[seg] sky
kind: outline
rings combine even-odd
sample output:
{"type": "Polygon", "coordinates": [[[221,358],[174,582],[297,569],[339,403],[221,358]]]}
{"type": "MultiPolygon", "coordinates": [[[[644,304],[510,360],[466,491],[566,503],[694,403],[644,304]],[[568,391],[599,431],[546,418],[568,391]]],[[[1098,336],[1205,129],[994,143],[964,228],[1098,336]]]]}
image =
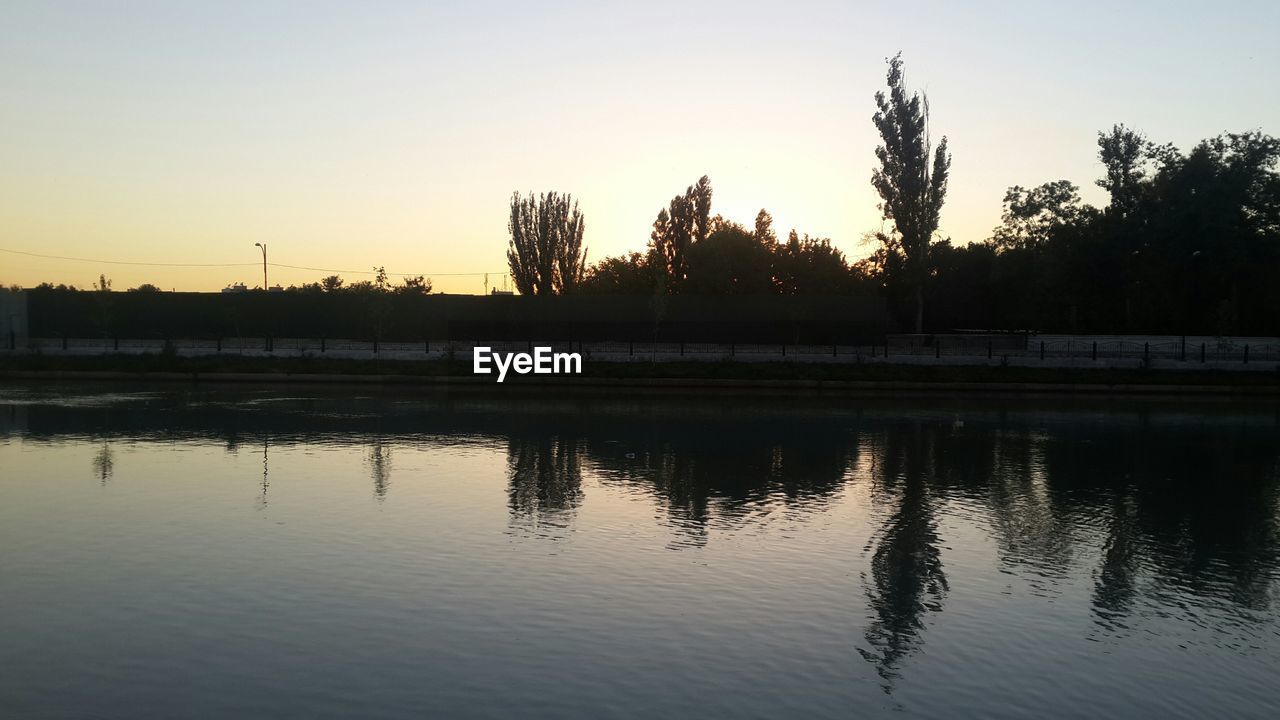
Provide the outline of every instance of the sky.
{"type": "Polygon", "coordinates": [[[46,280],[87,287],[104,272],[119,290],[149,281],[164,289],[216,290],[236,281],[261,285],[261,255],[253,243],[267,243],[270,262],[314,269],[269,268],[270,285],[310,282],[337,271],[349,280],[368,279],[372,267],[431,278],[439,292],[478,293],[504,283],[508,203],[513,192],[571,192],[586,215],[588,261],[645,247],[655,215],[672,197],[707,173],[715,190],[713,211],[749,225],[761,207],[773,214],[776,228],[829,238],[853,260],[873,251],[863,237],[883,227],[870,179],[878,139],[871,120],[887,57],[902,51],[908,85],[928,93],[934,135],[947,135],[954,165],[939,233],[960,244],[984,240],[999,221],[1004,190],[1065,178],[1079,184],[1086,200],[1102,204],[1096,133],[1120,122],[1185,149],[1207,136],[1251,129],[1280,134],[1280,2],[875,2],[536,2],[75,2],[7,0],[0,7],[0,250],[99,261],[56,260],[0,251],[0,283],[30,286],[46,280]],[[236,266],[190,267],[106,264],[103,261],[236,266]]]}

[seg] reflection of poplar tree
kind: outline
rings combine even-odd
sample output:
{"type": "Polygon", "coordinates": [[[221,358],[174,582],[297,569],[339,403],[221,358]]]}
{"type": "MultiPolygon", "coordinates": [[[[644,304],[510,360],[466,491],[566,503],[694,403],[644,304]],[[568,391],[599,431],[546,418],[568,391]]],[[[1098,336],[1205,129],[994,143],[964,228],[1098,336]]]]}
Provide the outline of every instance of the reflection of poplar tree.
{"type": "Polygon", "coordinates": [[[1093,609],[1102,625],[1111,626],[1115,619],[1126,614],[1131,608],[1137,593],[1136,582],[1139,560],[1138,528],[1132,503],[1118,490],[1110,507],[1100,568],[1096,577],[1093,595],[1093,609]]]}
{"type": "Polygon", "coordinates": [[[547,436],[535,439],[511,437],[508,448],[509,484],[509,508],[513,516],[532,521],[535,525],[548,520],[555,524],[563,524],[581,502],[582,469],[578,441],[557,436],[547,436]]]}
{"type": "Polygon", "coordinates": [[[111,479],[114,467],[113,458],[113,452],[109,443],[104,442],[99,450],[94,457],[92,463],[95,474],[99,477],[101,482],[105,485],[107,481],[111,479]]]}
{"type": "Polygon", "coordinates": [[[884,488],[890,491],[897,485],[897,508],[886,521],[871,560],[871,587],[868,592],[870,604],[876,617],[864,635],[872,650],[859,650],[864,658],[875,665],[878,673],[888,684],[897,677],[900,662],[914,652],[921,640],[925,613],[940,611],[948,586],[942,564],[934,507],[928,482],[933,476],[933,447],[917,425],[909,446],[899,449],[894,446],[901,433],[893,432],[880,463],[884,488]]]}
{"type": "Polygon", "coordinates": [[[369,450],[367,458],[370,467],[370,471],[373,482],[375,495],[380,501],[385,499],[389,486],[389,480],[391,472],[391,448],[383,445],[381,439],[376,439],[369,450]]]}

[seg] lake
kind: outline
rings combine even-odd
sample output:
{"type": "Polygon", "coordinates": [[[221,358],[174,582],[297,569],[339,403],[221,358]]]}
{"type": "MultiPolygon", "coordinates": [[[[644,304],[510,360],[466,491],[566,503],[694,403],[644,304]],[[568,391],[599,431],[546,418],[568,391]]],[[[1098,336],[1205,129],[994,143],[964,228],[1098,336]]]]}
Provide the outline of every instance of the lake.
{"type": "Polygon", "coordinates": [[[19,718],[776,718],[901,717],[1066,718],[1280,718],[1280,409],[1273,405],[1123,399],[1061,400],[944,396],[844,398],[456,390],[225,386],[8,385],[0,386],[0,716],[19,718]]]}

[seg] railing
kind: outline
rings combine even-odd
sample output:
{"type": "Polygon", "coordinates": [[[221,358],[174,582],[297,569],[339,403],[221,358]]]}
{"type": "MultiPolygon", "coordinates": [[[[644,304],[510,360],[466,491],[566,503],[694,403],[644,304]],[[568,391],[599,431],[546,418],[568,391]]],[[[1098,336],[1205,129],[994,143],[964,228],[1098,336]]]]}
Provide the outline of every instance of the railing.
{"type": "Polygon", "coordinates": [[[65,355],[69,356],[169,354],[184,356],[309,357],[317,358],[411,360],[469,357],[476,346],[486,346],[499,353],[530,352],[536,346],[550,347],[556,352],[578,352],[586,359],[606,361],[682,361],[876,363],[959,365],[1012,365],[1054,367],[1126,367],[1276,369],[1280,359],[1280,338],[1201,338],[1074,336],[1027,336],[1014,342],[937,335],[933,336],[891,337],[884,342],[860,344],[783,344],[611,341],[422,340],[413,342],[312,338],[131,339],[127,338],[31,338],[18,347],[0,351],[9,354],[65,355]]]}

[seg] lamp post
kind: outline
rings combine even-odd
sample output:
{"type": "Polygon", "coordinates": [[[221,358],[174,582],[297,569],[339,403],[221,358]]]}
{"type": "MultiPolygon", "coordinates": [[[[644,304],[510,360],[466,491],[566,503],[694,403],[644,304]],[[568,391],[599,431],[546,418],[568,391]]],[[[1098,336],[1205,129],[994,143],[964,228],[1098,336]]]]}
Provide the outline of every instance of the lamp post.
{"type": "Polygon", "coordinates": [[[264,292],[268,291],[267,276],[267,247],[265,243],[255,243],[255,245],[261,249],[263,258],[263,275],[264,279],[263,290],[264,292]]]}

